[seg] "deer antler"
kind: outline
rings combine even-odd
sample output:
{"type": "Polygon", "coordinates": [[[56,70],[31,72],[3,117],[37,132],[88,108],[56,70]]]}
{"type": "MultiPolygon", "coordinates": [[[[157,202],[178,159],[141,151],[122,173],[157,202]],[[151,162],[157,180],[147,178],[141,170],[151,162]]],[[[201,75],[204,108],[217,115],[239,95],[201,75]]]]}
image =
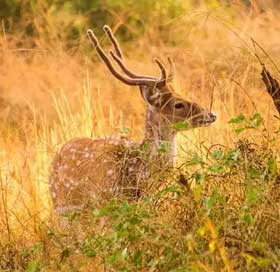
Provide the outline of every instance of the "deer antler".
{"type": "MultiPolygon", "coordinates": [[[[114,47],[115,51],[116,52],[110,51],[110,53],[112,57],[117,63],[122,70],[124,72],[129,76],[133,78],[139,78],[144,77],[133,73],[131,73],[131,71],[127,69],[126,65],[123,64],[124,59],[122,51],[119,44],[110,27],[106,25],[103,28],[103,29],[107,35],[114,47]]],[[[170,71],[167,77],[166,76],[166,72],[163,64],[158,60],[156,60],[156,62],[160,68],[161,72],[161,75],[160,80],[164,82],[162,82],[162,86],[166,85],[166,81],[172,81],[172,80],[174,76],[174,67],[173,63],[169,57],[167,57],[170,67],[170,71]]],[[[145,76],[145,78],[149,78],[152,79],[157,80],[157,78],[150,76],[145,76]]]]}
{"type": "Polygon", "coordinates": [[[155,77],[147,76],[142,76],[135,73],[129,70],[125,64],[124,65],[123,59],[120,58],[115,52],[111,51],[110,50],[110,54],[112,57],[116,62],[125,74],[132,78],[136,79],[137,78],[144,78],[142,77],[149,79],[157,81],[161,80],[155,77]]]}
{"type": "MultiPolygon", "coordinates": [[[[132,78],[142,78],[144,77],[131,72],[131,71],[127,69],[126,65],[124,63],[124,59],[122,51],[119,44],[110,27],[106,25],[103,28],[103,29],[112,43],[116,52],[110,51],[110,53],[113,58],[117,63],[119,66],[126,74],[132,78]]],[[[160,80],[163,80],[167,77],[165,76],[164,75],[166,74],[165,69],[162,64],[159,66],[161,70],[161,75],[160,80]],[[162,73],[162,66],[164,71],[162,73]]],[[[159,80],[155,77],[149,76],[144,76],[146,78],[152,79],[155,80],[159,80]]]]}
{"type": "Polygon", "coordinates": [[[161,70],[161,75],[160,79],[153,77],[142,75],[138,75],[131,71],[127,68],[123,61],[123,55],[120,47],[110,28],[108,26],[104,26],[104,30],[111,41],[115,49],[116,53],[110,51],[110,53],[113,58],[124,72],[125,72],[128,77],[126,77],[119,73],[114,67],[111,61],[101,47],[98,40],[93,31],[89,29],[87,32],[88,37],[102,59],[112,74],[121,81],[129,85],[143,85],[156,87],[161,88],[166,85],[166,72],[164,67],[162,63],[158,60],[155,61],[159,66],[161,70]]]}
{"type": "Polygon", "coordinates": [[[119,44],[111,29],[108,25],[105,25],[103,28],[103,29],[112,43],[115,49],[117,56],[121,59],[123,59],[123,54],[119,44]]]}

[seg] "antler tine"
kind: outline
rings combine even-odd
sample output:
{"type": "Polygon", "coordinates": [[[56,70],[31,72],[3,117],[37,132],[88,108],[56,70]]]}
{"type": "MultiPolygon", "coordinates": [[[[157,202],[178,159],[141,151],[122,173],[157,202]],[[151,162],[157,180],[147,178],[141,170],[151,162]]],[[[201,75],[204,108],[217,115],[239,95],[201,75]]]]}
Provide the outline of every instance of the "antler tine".
{"type": "Polygon", "coordinates": [[[166,85],[167,76],[165,67],[164,66],[161,61],[157,58],[155,58],[155,61],[158,65],[161,71],[161,77],[159,83],[157,85],[158,87],[162,87],[166,85]]]}
{"type": "Polygon", "coordinates": [[[139,75],[135,73],[134,73],[127,68],[123,61],[124,59],[122,51],[120,46],[110,27],[107,25],[106,24],[103,28],[103,29],[112,43],[114,47],[116,53],[115,53],[112,51],[110,51],[110,53],[112,57],[117,63],[122,70],[129,76],[132,78],[146,78],[155,80],[159,80],[155,77],[143,75],[139,75]]]}
{"type": "Polygon", "coordinates": [[[144,76],[138,75],[129,70],[125,64],[124,64],[123,60],[112,51],[110,51],[110,53],[112,57],[117,63],[122,70],[129,76],[132,78],[145,78],[157,81],[159,81],[159,79],[155,77],[143,75],[144,76]]]}
{"type": "Polygon", "coordinates": [[[103,29],[109,38],[112,43],[114,47],[118,57],[121,59],[123,59],[123,54],[119,44],[113,33],[111,29],[108,25],[105,25],[103,28],[103,29]]]}
{"type": "Polygon", "coordinates": [[[101,47],[97,38],[94,33],[91,29],[88,29],[87,32],[88,37],[92,44],[95,48],[97,52],[108,68],[113,75],[118,79],[124,83],[128,85],[137,86],[141,85],[154,86],[158,84],[158,81],[154,80],[155,79],[143,78],[129,78],[125,77],[115,70],[115,69],[112,63],[101,47]]]}

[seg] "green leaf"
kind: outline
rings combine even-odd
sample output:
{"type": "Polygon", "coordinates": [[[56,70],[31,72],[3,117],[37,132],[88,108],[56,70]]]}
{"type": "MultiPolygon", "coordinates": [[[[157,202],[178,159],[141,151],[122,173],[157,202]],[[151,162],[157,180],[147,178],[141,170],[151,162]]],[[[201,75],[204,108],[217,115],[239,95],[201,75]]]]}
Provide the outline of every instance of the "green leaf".
{"type": "Polygon", "coordinates": [[[123,127],[125,128],[121,128],[120,131],[121,136],[125,137],[129,135],[130,131],[130,128],[123,127]]]}
{"type": "Polygon", "coordinates": [[[141,249],[140,251],[139,249],[135,251],[132,258],[133,263],[137,266],[140,266],[142,263],[142,254],[141,249]]]}
{"type": "Polygon", "coordinates": [[[203,160],[198,154],[194,154],[191,160],[185,163],[186,166],[190,166],[200,164],[204,163],[203,162],[203,160]]]}
{"type": "Polygon", "coordinates": [[[149,154],[149,153],[151,150],[152,146],[150,142],[145,142],[141,147],[142,152],[147,153],[145,154],[149,154]]]}
{"type": "Polygon", "coordinates": [[[252,179],[253,178],[255,177],[255,178],[259,177],[262,173],[257,169],[251,166],[251,167],[248,168],[248,173],[252,179]]]}
{"type": "Polygon", "coordinates": [[[209,170],[213,172],[223,172],[224,168],[224,166],[223,165],[215,164],[217,165],[213,165],[209,167],[209,170]]]}
{"type": "Polygon", "coordinates": [[[213,154],[212,154],[215,159],[217,160],[221,160],[224,154],[223,149],[222,151],[219,147],[219,149],[215,149],[213,152],[213,154]]]}
{"type": "Polygon", "coordinates": [[[159,147],[158,150],[159,152],[164,153],[168,153],[170,149],[170,144],[167,140],[166,142],[162,142],[159,147]]]}
{"type": "Polygon", "coordinates": [[[226,160],[229,161],[237,161],[240,155],[240,150],[237,149],[233,149],[229,151],[226,155],[226,160]]]}
{"type": "Polygon", "coordinates": [[[243,213],[242,218],[245,223],[249,225],[253,223],[254,220],[252,214],[248,212],[244,212],[246,213],[243,213]]]}
{"type": "Polygon", "coordinates": [[[186,121],[181,121],[183,122],[178,122],[172,125],[172,128],[179,131],[182,130],[187,130],[189,127],[189,123],[186,121]]]}
{"type": "Polygon", "coordinates": [[[253,204],[258,200],[259,196],[259,190],[257,189],[252,189],[248,192],[247,193],[246,198],[248,202],[248,204],[252,205],[253,204]]]}
{"type": "Polygon", "coordinates": [[[204,173],[196,172],[195,175],[195,180],[197,184],[200,184],[204,182],[205,178],[205,174],[204,173]]]}
{"type": "Polygon", "coordinates": [[[35,272],[39,271],[39,264],[38,262],[33,260],[34,261],[31,261],[29,262],[27,267],[26,272],[35,272]]]}
{"type": "Polygon", "coordinates": [[[35,243],[32,247],[28,248],[24,248],[21,253],[23,257],[27,257],[34,253],[35,252],[43,248],[43,244],[39,242],[35,243]]]}
{"type": "Polygon", "coordinates": [[[234,129],[235,133],[239,134],[246,130],[248,128],[246,127],[239,127],[241,128],[234,129]]]}
{"type": "Polygon", "coordinates": [[[82,253],[86,256],[90,258],[96,257],[97,254],[94,248],[93,249],[93,245],[92,245],[90,240],[85,240],[82,246],[82,253]]]}
{"type": "Polygon", "coordinates": [[[114,265],[116,262],[117,264],[117,262],[120,258],[120,257],[118,253],[119,252],[113,252],[116,254],[111,255],[106,258],[106,260],[110,265],[114,265]]]}
{"type": "Polygon", "coordinates": [[[199,203],[201,200],[201,198],[203,194],[203,190],[202,186],[196,186],[193,190],[194,198],[197,203],[199,203]]]}
{"type": "Polygon", "coordinates": [[[238,124],[243,123],[246,119],[244,115],[242,114],[240,114],[240,115],[234,118],[231,118],[228,123],[231,124],[238,124]]]}
{"type": "Polygon", "coordinates": [[[256,260],[258,266],[264,269],[265,268],[267,268],[269,272],[269,267],[269,265],[270,267],[273,262],[271,259],[262,257],[257,257],[256,260]]]}
{"type": "Polygon", "coordinates": [[[262,123],[263,125],[263,119],[259,113],[255,113],[250,119],[251,126],[254,128],[259,127],[262,123]]]}
{"type": "Polygon", "coordinates": [[[136,225],[141,223],[143,221],[138,218],[140,217],[134,216],[130,219],[130,223],[133,225],[136,225]]]}
{"type": "Polygon", "coordinates": [[[168,193],[180,193],[181,191],[179,186],[177,185],[171,185],[164,189],[159,192],[159,195],[162,196],[166,195],[168,193]]]}
{"type": "Polygon", "coordinates": [[[250,249],[254,250],[252,251],[257,251],[258,253],[262,253],[262,254],[266,252],[268,249],[268,245],[266,243],[258,241],[250,241],[250,249]]]}
{"type": "Polygon", "coordinates": [[[277,170],[277,164],[275,159],[274,158],[270,158],[267,163],[268,173],[271,175],[275,177],[276,176],[278,171],[277,170]]]}

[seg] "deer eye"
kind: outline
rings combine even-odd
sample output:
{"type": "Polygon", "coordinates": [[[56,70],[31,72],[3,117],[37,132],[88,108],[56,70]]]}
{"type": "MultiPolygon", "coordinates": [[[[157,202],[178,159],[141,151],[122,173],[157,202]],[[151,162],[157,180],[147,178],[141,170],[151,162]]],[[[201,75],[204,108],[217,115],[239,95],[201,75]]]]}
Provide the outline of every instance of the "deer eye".
{"type": "Polygon", "coordinates": [[[176,102],[178,103],[174,103],[176,104],[174,105],[176,109],[183,109],[184,108],[184,104],[181,102],[176,102]]]}

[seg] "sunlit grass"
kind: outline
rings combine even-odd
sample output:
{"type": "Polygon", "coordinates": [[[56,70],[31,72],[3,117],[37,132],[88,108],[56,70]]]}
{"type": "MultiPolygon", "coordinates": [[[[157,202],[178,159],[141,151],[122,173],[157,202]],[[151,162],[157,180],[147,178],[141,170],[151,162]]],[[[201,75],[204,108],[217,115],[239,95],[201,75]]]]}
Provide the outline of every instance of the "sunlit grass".
{"type": "MultiPolygon", "coordinates": [[[[216,268],[230,271],[232,267],[222,235],[218,236],[215,224],[223,223],[223,230],[232,234],[234,223],[228,222],[228,230],[226,220],[237,220],[246,243],[240,255],[249,269],[263,261],[275,261],[279,253],[273,251],[268,242],[259,252],[265,256],[261,260],[245,251],[261,245],[251,245],[249,234],[254,238],[263,231],[253,224],[246,227],[246,220],[250,221],[250,214],[246,209],[247,194],[253,198],[258,198],[253,194],[258,186],[263,186],[264,204],[259,203],[250,210],[260,225],[268,232],[267,224],[271,224],[271,229],[279,227],[279,214],[273,214],[280,203],[268,203],[267,199],[273,191],[273,182],[261,185],[259,176],[252,190],[244,187],[249,159],[243,157],[239,165],[241,175],[225,176],[226,170],[219,176],[207,176],[208,167],[217,162],[208,154],[219,147],[226,152],[235,147],[238,140],[246,138],[247,142],[266,147],[254,156],[263,156],[265,165],[269,150],[273,150],[278,160],[279,135],[275,133],[280,123],[274,116],[276,112],[261,82],[259,74],[260,70],[249,35],[263,45],[275,62],[279,61],[279,21],[277,16],[269,12],[253,17],[241,15],[232,21],[225,21],[220,12],[215,16],[199,10],[174,21],[169,25],[173,38],[161,38],[151,31],[152,38],[145,37],[125,46],[127,63],[137,71],[156,74],[155,65],[149,61],[157,55],[164,59],[167,54],[175,61],[177,74],[172,85],[179,94],[208,108],[211,106],[218,116],[217,122],[210,127],[197,129],[178,134],[177,141],[179,151],[177,165],[191,162],[193,166],[184,168],[186,173],[195,178],[197,183],[206,175],[204,186],[191,183],[194,196],[183,198],[163,198],[169,208],[158,209],[166,226],[175,218],[177,206],[188,209],[187,202],[191,200],[197,216],[187,234],[179,232],[177,237],[171,230],[166,235],[175,239],[186,239],[184,247],[191,257],[186,262],[203,271],[211,271],[216,268]],[[263,124],[255,129],[249,129],[239,134],[234,131],[239,125],[227,123],[231,118],[243,114],[248,118],[259,112],[264,120],[263,124]],[[206,161],[206,166],[194,163],[195,155],[206,161]],[[207,208],[214,211],[213,220],[204,209],[204,201],[207,208]],[[225,203],[220,200],[220,195],[228,197],[233,202],[225,203]],[[269,223],[262,223],[264,213],[269,223]],[[250,227],[255,233],[245,232],[250,227]],[[222,205],[228,214],[223,213],[222,205]],[[213,209],[211,201],[216,203],[213,209]],[[176,39],[176,46],[171,45],[176,39]]],[[[71,55],[62,50],[22,53],[10,50],[13,46],[5,41],[0,54],[3,61],[0,67],[0,116],[1,120],[0,129],[0,222],[1,233],[0,244],[0,254],[12,260],[19,267],[28,267],[35,260],[41,263],[43,254],[50,258],[46,265],[67,271],[71,267],[85,267],[89,256],[76,254],[80,260],[67,263],[67,257],[61,261],[61,254],[67,255],[67,243],[54,226],[51,202],[48,189],[48,172],[53,156],[66,141],[75,137],[89,137],[94,138],[106,135],[119,134],[123,128],[130,128],[129,137],[139,142],[143,136],[144,112],[145,106],[137,89],[124,86],[112,77],[99,61],[95,62],[80,53],[71,55]],[[34,255],[30,254],[24,264],[21,257],[23,248],[35,246],[34,255]],[[11,257],[5,248],[10,248],[17,257],[11,257]],[[44,250],[36,246],[36,242],[43,243],[44,250]],[[59,242],[54,242],[56,234],[59,242]]],[[[146,244],[158,250],[158,245],[149,231],[145,237],[146,244]]],[[[128,219],[121,208],[125,204],[116,202],[115,208],[119,213],[121,219],[128,219]]],[[[164,232],[164,227],[155,225],[161,221],[153,218],[151,222],[157,231],[164,232]]],[[[258,51],[263,60],[271,65],[267,56],[258,51]]],[[[105,228],[104,235],[112,239],[110,229],[105,228]]],[[[95,230],[89,226],[88,240],[95,230]]],[[[99,251],[106,255],[108,248],[101,247],[99,251]]],[[[111,225],[119,223],[118,219],[112,217],[111,225]]],[[[140,203],[139,207],[145,211],[146,203],[140,203]]],[[[122,260],[118,265],[131,264],[122,260]]],[[[76,248],[69,241],[69,248],[76,248]]],[[[178,214],[179,221],[185,223],[178,214]]]]}

